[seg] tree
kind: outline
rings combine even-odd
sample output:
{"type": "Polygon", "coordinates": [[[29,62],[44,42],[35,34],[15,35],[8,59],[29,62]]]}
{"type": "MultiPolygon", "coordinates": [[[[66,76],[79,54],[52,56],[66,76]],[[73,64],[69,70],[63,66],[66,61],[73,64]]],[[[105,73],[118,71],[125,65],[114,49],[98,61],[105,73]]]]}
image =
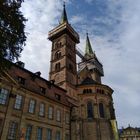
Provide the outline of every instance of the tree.
{"type": "Polygon", "coordinates": [[[23,46],[25,46],[26,36],[24,31],[25,27],[25,24],[26,20],[22,14],[21,10],[20,12],[21,5],[23,1],[24,0],[0,0],[0,71],[4,68],[5,68],[7,60],[6,62],[5,58],[11,61],[18,60],[23,49],[23,46]]]}

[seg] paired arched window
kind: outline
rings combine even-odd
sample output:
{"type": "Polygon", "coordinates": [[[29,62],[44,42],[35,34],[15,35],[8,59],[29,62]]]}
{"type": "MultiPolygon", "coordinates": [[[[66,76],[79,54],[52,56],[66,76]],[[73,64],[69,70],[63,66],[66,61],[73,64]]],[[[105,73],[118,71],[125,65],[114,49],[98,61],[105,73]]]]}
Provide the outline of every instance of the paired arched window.
{"type": "Polygon", "coordinates": [[[91,119],[92,118],[94,117],[93,112],[93,104],[90,100],[87,104],[87,118],[91,119]]]}
{"type": "Polygon", "coordinates": [[[104,118],[105,116],[104,110],[104,106],[103,103],[99,103],[99,113],[101,118],[104,118]]]}
{"type": "Polygon", "coordinates": [[[57,42],[55,45],[55,49],[59,48],[63,45],[62,44],[61,42],[57,42]]]}
{"type": "Polygon", "coordinates": [[[85,89],[84,88],[83,93],[92,93],[92,89],[85,89]]]}
{"type": "Polygon", "coordinates": [[[60,71],[60,63],[57,63],[55,66],[55,71],[60,71]]]}
{"type": "Polygon", "coordinates": [[[96,90],[97,92],[98,93],[104,94],[104,90],[99,89],[96,90]]]}
{"type": "Polygon", "coordinates": [[[59,51],[58,50],[55,54],[55,59],[59,59],[61,56],[61,52],[59,51]]]}

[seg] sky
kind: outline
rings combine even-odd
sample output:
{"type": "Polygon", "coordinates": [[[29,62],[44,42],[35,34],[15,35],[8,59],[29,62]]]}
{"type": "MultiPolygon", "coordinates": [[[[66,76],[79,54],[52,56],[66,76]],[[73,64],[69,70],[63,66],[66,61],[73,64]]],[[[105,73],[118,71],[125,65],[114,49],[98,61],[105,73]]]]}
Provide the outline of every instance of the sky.
{"type": "MultiPolygon", "coordinates": [[[[88,32],[92,47],[100,61],[103,63],[104,71],[105,75],[102,79],[103,84],[109,85],[114,91],[113,97],[116,116],[119,128],[123,127],[127,127],[129,124],[134,127],[140,127],[140,24],[140,0],[66,0],[66,7],[68,19],[73,28],[77,31],[80,36],[80,43],[76,46],[84,52],[85,46],[86,33],[88,32]]],[[[19,60],[25,62],[25,68],[33,72],[41,71],[43,78],[48,79],[50,63],[51,47],[51,43],[48,39],[48,32],[58,25],[59,23],[63,7],[63,0],[26,0],[22,5],[21,12],[22,10],[23,14],[28,20],[26,23],[26,27],[25,31],[27,35],[26,45],[19,60]]]]}

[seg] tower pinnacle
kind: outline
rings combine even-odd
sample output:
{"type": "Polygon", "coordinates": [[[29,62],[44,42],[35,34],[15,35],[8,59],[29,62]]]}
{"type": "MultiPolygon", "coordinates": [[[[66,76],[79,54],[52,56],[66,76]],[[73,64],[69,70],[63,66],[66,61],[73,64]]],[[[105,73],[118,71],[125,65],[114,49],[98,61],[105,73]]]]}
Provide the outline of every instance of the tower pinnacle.
{"type": "Polygon", "coordinates": [[[94,53],[92,49],[90,41],[88,36],[88,32],[87,34],[86,42],[85,55],[86,56],[92,56],[94,53]]]}
{"type": "Polygon", "coordinates": [[[67,15],[65,7],[65,1],[63,5],[63,10],[60,23],[61,24],[65,22],[68,22],[67,15]]]}

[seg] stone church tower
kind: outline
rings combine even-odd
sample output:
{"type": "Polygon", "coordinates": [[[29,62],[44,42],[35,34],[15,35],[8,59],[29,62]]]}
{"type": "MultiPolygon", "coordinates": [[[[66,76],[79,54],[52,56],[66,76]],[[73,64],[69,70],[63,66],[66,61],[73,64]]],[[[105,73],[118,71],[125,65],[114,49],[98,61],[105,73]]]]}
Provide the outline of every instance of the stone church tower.
{"type": "Polygon", "coordinates": [[[52,53],[51,57],[50,76],[50,80],[54,80],[55,84],[65,89],[67,89],[67,93],[72,97],[76,98],[76,92],[75,94],[77,82],[77,76],[76,57],[76,43],[79,43],[79,36],[77,33],[71,26],[68,22],[67,16],[65,8],[65,4],[64,7],[63,12],[60,23],[56,28],[49,32],[49,40],[53,41],[52,42],[52,53]]]}
{"type": "Polygon", "coordinates": [[[77,70],[76,57],[76,53],[79,54],[76,48],[76,44],[79,43],[79,35],[72,27],[69,23],[67,17],[66,11],[64,6],[63,11],[60,23],[59,25],[49,32],[49,38],[52,42],[51,60],[50,67],[50,80],[59,86],[67,90],[67,95],[73,99],[73,104],[75,104],[71,109],[71,120],[70,124],[71,140],[118,140],[116,120],[114,111],[112,95],[113,91],[108,85],[102,84],[101,77],[104,76],[103,67],[102,63],[98,59],[95,53],[92,49],[92,47],[87,33],[85,54],[80,56],[82,56],[82,61],[78,65],[78,72],[77,70]]]}

